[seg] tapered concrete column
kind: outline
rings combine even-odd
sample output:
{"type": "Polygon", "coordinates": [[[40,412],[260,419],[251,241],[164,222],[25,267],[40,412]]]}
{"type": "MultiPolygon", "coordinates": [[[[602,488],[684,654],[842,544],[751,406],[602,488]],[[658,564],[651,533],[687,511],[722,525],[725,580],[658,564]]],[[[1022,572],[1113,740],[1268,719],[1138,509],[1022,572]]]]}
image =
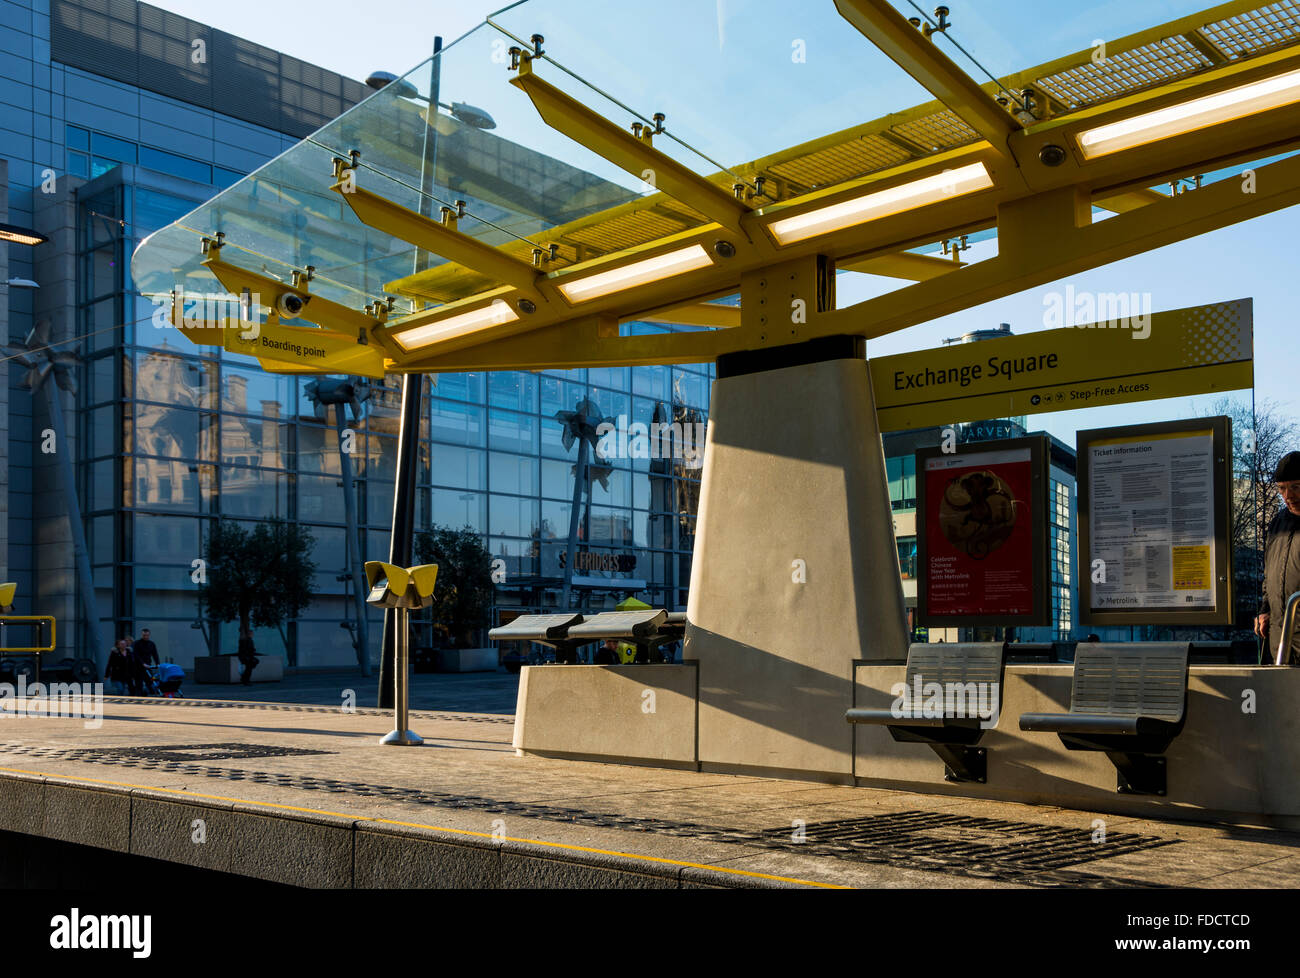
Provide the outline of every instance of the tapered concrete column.
{"type": "Polygon", "coordinates": [[[791,772],[851,783],[853,732],[843,715],[852,704],[854,660],[904,659],[907,648],[905,613],[882,448],[862,341],[839,336],[831,342],[793,346],[720,366],[713,390],[690,589],[684,656],[699,662],[699,760],[705,769],[791,772]]]}

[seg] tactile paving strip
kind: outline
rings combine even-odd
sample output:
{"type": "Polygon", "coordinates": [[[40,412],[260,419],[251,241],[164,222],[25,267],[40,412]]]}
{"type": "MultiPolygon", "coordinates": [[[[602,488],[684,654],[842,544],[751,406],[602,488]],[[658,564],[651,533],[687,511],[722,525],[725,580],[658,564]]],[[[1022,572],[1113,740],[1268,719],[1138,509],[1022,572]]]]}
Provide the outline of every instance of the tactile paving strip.
{"type": "MultiPolygon", "coordinates": [[[[247,709],[308,713],[326,713],[337,714],[345,712],[339,707],[317,705],[178,698],[152,697],[126,697],[104,696],[105,703],[159,706],[247,709]]],[[[514,715],[498,715],[429,711],[409,711],[409,716],[418,719],[444,720],[462,722],[476,722],[514,725],[514,715]]],[[[391,710],[368,707],[356,707],[347,712],[356,714],[392,716],[391,710]]]]}
{"type": "Polygon", "coordinates": [[[0,744],[0,753],[133,767],[363,797],[384,797],[447,809],[466,809],[492,814],[635,831],[878,864],[1040,887],[1081,888],[1164,888],[1162,883],[1069,870],[1065,867],[1173,844],[1179,841],[1125,833],[1108,833],[1104,842],[1093,842],[1091,831],[1002,820],[911,811],[807,825],[799,842],[791,826],[756,831],[665,819],[641,817],[423,789],[228,768],[149,757],[135,757],[99,749],[48,748],[13,742],[0,744]]]}

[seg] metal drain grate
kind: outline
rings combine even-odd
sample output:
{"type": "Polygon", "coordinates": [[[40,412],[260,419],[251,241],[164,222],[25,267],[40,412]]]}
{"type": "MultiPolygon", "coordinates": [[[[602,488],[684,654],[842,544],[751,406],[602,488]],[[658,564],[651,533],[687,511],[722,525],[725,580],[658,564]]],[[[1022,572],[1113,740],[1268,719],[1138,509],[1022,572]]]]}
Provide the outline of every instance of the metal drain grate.
{"type": "Polygon", "coordinates": [[[92,754],[129,760],[162,760],[175,762],[240,759],[271,757],[318,755],[336,753],[331,751],[240,743],[218,743],[218,744],[111,747],[100,747],[74,751],[74,755],[92,754]]]}
{"type": "Polygon", "coordinates": [[[954,862],[972,868],[999,870],[1056,870],[1082,863],[1165,846],[1177,841],[1129,833],[1107,832],[1104,843],[1093,841],[1092,832],[1084,829],[934,812],[905,811],[808,825],[804,828],[805,842],[793,842],[790,828],[768,830],[762,834],[773,842],[781,840],[792,850],[807,851],[811,848],[833,852],[844,857],[869,859],[909,857],[918,863],[933,862],[949,868],[954,862]]]}

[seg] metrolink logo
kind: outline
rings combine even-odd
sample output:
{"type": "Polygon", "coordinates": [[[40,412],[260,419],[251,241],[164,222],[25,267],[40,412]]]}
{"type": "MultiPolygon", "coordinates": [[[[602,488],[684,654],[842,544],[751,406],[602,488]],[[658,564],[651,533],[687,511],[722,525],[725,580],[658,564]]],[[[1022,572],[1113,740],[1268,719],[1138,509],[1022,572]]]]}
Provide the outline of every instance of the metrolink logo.
{"type": "Polygon", "coordinates": [[[245,327],[239,334],[242,340],[253,341],[259,337],[266,315],[262,308],[259,294],[246,291],[239,294],[219,292],[205,293],[183,291],[167,295],[153,296],[155,309],[152,315],[153,326],[160,329],[171,328],[174,323],[188,329],[206,328],[225,329],[231,321],[241,323],[245,327]]]}
{"type": "Polygon", "coordinates": [[[1072,285],[1067,285],[1064,293],[1055,291],[1046,293],[1043,298],[1044,312],[1043,323],[1045,328],[1106,328],[1131,330],[1133,339],[1146,339],[1150,336],[1152,298],[1150,293],[1105,293],[1075,290],[1072,285]]]}
{"type": "Polygon", "coordinates": [[[57,950],[120,949],[131,950],[134,958],[141,959],[150,957],[152,920],[150,915],[84,915],[74,906],[67,915],[57,915],[51,918],[50,947],[57,950]]]}
{"type": "Polygon", "coordinates": [[[891,706],[892,715],[899,720],[918,719],[979,719],[981,729],[991,729],[997,726],[1000,713],[1000,684],[995,682],[925,682],[919,672],[911,676],[911,682],[898,682],[891,687],[890,694],[895,698],[891,706]]]}
{"type": "Polygon", "coordinates": [[[88,729],[97,729],[103,725],[103,683],[59,683],[27,685],[26,676],[20,676],[17,687],[10,683],[0,683],[0,719],[23,717],[80,718],[85,720],[83,726],[88,729]]]}
{"type": "Polygon", "coordinates": [[[604,458],[659,459],[673,459],[681,461],[687,469],[697,469],[702,466],[707,428],[707,422],[667,423],[654,422],[648,425],[641,422],[628,423],[627,415],[619,415],[616,425],[607,421],[597,427],[598,451],[604,458]]]}

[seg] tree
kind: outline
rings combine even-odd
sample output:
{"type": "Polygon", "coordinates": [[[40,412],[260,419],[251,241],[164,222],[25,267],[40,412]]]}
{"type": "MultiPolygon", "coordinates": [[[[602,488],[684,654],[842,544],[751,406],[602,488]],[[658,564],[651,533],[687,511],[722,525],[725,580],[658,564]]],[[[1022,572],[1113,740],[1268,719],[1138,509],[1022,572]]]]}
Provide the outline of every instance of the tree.
{"type": "Polygon", "coordinates": [[[431,613],[436,626],[445,627],[456,648],[472,647],[475,632],[487,624],[493,595],[492,559],[479,534],[470,525],[458,530],[436,524],[416,534],[415,551],[419,564],[437,564],[438,570],[431,613]]]}
{"type": "Polygon", "coordinates": [[[1271,478],[1282,455],[1295,448],[1300,432],[1277,403],[1269,399],[1259,400],[1253,405],[1225,396],[1215,402],[1208,412],[1209,416],[1228,416],[1232,423],[1233,480],[1230,489],[1230,536],[1235,565],[1236,607],[1234,616],[1237,629],[1250,629],[1259,602],[1263,571],[1263,547],[1265,530],[1278,511],[1280,503],[1271,478]]]}
{"type": "Polygon", "coordinates": [[[213,618],[225,622],[239,620],[241,634],[255,627],[279,629],[284,638],[283,623],[298,617],[311,603],[316,564],[310,557],[316,540],[305,527],[276,518],[259,524],[251,531],[233,521],[222,519],[210,527],[206,555],[206,582],[199,586],[199,601],[213,618]]]}

